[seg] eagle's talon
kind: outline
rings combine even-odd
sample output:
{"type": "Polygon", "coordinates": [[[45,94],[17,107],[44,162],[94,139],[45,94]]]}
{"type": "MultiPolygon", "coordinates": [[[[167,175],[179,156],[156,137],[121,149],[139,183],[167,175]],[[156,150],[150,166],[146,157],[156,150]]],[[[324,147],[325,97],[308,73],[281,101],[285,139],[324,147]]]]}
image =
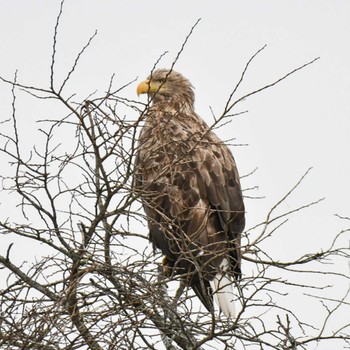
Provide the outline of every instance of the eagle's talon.
{"type": "Polygon", "coordinates": [[[170,277],[171,275],[171,269],[169,265],[168,260],[166,256],[165,255],[162,261],[162,263],[163,273],[165,277],[170,277]]]}

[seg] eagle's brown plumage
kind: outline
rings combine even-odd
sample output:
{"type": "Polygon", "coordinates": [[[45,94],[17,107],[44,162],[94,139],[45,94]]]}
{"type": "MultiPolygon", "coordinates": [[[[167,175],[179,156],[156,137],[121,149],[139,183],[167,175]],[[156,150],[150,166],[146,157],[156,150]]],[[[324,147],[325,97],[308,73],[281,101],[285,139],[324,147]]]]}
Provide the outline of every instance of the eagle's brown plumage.
{"type": "MultiPolygon", "coordinates": [[[[212,297],[213,281],[218,281],[221,275],[230,274],[222,265],[226,261],[229,269],[236,279],[241,275],[240,235],[244,227],[244,207],[239,177],[233,156],[227,146],[209,129],[207,125],[194,111],[194,94],[190,82],[180,74],[174,71],[162,69],[155,71],[146,81],[139,84],[137,93],[147,93],[152,101],[139,140],[136,163],[136,188],[140,191],[144,209],[148,218],[151,243],[165,255],[168,268],[175,274],[183,274],[183,277],[194,290],[207,309],[212,310],[212,297]]],[[[230,317],[232,312],[223,310],[230,317]]]]}

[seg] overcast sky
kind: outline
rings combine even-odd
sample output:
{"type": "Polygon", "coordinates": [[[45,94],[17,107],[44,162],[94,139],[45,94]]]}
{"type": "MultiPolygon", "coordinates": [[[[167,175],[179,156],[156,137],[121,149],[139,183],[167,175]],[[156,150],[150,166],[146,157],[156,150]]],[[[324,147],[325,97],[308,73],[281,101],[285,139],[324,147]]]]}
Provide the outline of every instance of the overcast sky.
{"type": "MultiPolygon", "coordinates": [[[[268,209],[293,186],[309,167],[314,167],[300,188],[285,204],[285,211],[325,196],[326,200],[316,207],[296,216],[283,240],[274,247],[281,254],[290,248],[295,236],[301,237],[311,249],[315,243],[321,244],[329,242],[340,229],[347,227],[346,223],[334,217],[335,213],[350,217],[349,197],[350,193],[350,1],[303,1],[231,1],[164,1],[66,0],[58,35],[56,76],[59,82],[71,66],[78,52],[97,29],[98,34],[82,59],[66,91],[66,96],[73,92],[81,99],[96,90],[105,92],[112,74],[116,74],[115,84],[120,86],[136,78],[144,79],[160,55],[168,50],[158,67],[169,67],[193,24],[201,18],[175,68],[186,76],[195,87],[197,112],[210,124],[212,109],[216,115],[220,114],[248,59],[263,46],[267,45],[254,61],[238,93],[238,97],[272,82],[297,67],[320,56],[318,61],[272,88],[248,99],[238,106],[235,112],[248,111],[217,132],[222,139],[235,138],[235,143],[248,146],[232,147],[241,176],[258,167],[257,171],[242,182],[244,187],[259,186],[259,190],[251,194],[266,197],[262,200],[247,200],[247,227],[253,226],[266,215],[268,209]]],[[[23,84],[48,87],[54,23],[59,9],[59,1],[18,0],[14,1],[0,0],[0,76],[11,79],[18,68],[18,80],[23,84]]],[[[56,117],[55,111],[44,111],[19,99],[18,124],[29,142],[37,119],[56,117]]],[[[1,120],[7,119],[11,110],[10,87],[0,82],[1,120]]],[[[125,97],[135,100],[136,81],[122,92],[125,97]]]]}

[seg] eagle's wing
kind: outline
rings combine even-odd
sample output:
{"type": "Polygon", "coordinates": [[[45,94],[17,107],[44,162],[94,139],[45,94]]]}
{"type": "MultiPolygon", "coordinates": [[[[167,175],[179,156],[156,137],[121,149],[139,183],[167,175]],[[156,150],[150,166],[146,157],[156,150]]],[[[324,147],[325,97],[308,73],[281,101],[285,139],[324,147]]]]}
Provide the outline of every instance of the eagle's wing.
{"type": "MultiPolygon", "coordinates": [[[[232,291],[232,281],[227,275],[227,271],[233,271],[235,279],[241,277],[241,236],[245,223],[243,198],[238,174],[234,159],[229,149],[212,133],[208,133],[209,146],[198,148],[196,152],[196,169],[194,173],[195,179],[191,182],[198,184],[192,188],[208,206],[210,214],[207,219],[206,229],[201,231],[201,237],[197,239],[203,242],[207,241],[209,263],[206,270],[210,272],[209,278],[205,278],[203,283],[197,283],[193,288],[196,294],[209,311],[212,305],[205,302],[213,292],[217,303],[226,316],[234,316],[235,312],[232,291]],[[216,275],[211,274],[213,269],[216,275]]],[[[192,227],[199,227],[199,223],[192,222],[192,227]]],[[[196,215],[190,215],[189,220],[195,220],[196,215]]],[[[200,215],[197,220],[201,220],[200,215]]]]}
{"type": "Polygon", "coordinates": [[[231,262],[236,277],[240,277],[241,269],[240,235],[244,228],[245,224],[245,211],[239,176],[233,156],[228,147],[220,141],[214,133],[210,132],[208,135],[208,141],[211,146],[198,150],[201,159],[197,175],[199,186],[200,196],[206,196],[208,200],[208,204],[215,212],[209,226],[212,226],[216,233],[224,230],[225,236],[224,240],[228,240],[229,252],[232,258],[231,262]]]}

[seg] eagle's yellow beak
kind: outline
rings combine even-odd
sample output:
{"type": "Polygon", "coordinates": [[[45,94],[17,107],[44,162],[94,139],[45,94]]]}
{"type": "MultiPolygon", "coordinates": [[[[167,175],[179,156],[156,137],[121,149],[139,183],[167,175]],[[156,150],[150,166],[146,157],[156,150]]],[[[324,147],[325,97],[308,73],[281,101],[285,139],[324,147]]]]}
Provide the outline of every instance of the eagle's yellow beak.
{"type": "Polygon", "coordinates": [[[137,95],[139,96],[140,94],[149,93],[154,93],[159,91],[160,87],[160,83],[158,82],[153,82],[149,80],[145,80],[140,83],[139,84],[137,87],[137,95]]]}

